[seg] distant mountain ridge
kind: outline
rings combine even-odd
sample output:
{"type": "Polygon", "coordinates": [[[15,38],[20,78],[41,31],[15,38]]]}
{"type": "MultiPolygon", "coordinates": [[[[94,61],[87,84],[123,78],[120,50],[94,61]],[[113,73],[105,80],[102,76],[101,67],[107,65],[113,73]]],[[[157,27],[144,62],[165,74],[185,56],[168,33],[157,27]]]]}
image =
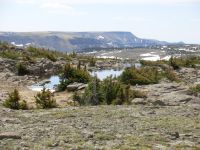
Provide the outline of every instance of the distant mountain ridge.
{"type": "Polygon", "coordinates": [[[18,45],[31,45],[39,47],[47,48],[52,50],[65,51],[71,51],[75,49],[76,50],[80,51],[84,49],[101,48],[115,48],[136,47],[142,47],[149,46],[162,45],[166,45],[170,44],[170,43],[163,41],[154,40],[148,39],[144,39],[136,37],[135,35],[130,32],[52,32],[48,31],[50,32],[0,32],[0,41],[4,41],[18,45]]]}

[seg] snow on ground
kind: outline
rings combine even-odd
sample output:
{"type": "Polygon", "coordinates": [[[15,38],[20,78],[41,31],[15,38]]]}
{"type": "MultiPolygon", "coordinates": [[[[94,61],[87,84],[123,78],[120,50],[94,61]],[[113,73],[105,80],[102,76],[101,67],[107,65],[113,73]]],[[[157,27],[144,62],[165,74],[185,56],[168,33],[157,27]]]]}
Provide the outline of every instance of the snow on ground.
{"type": "Polygon", "coordinates": [[[16,44],[15,42],[11,42],[11,44],[17,47],[23,47],[25,45],[21,44],[16,44]]]}
{"type": "Polygon", "coordinates": [[[99,35],[97,38],[98,40],[105,39],[103,36],[99,35]]]}
{"type": "Polygon", "coordinates": [[[96,58],[100,58],[107,59],[107,58],[112,59],[117,59],[115,58],[120,59],[121,59],[123,58],[112,56],[96,56],[96,58]]]}
{"type": "MultiPolygon", "coordinates": [[[[40,92],[43,90],[43,87],[37,86],[39,87],[34,86],[36,87],[32,86],[29,86],[28,88],[33,91],[40,92]]],[[[51,93],[55,92],[55,89],[51,89],[47,88],[51,93]]]]}
{"type": "Polygon", "coordinates": [[[160,60],[164,60],[168,61],[171,57],[171,55],[169,55],[164,57],[160,60]]]}
{"type": "Polygon", "coordinates": [[[94,51],[90,52],[85,53],[87,54],[93,54],[97,53],[97,51],[94,51]]]}
{"type": "Polygon", "coordinates": [[[156,54],[154,53],[156,52],[151,52],[149,53],[142,54],[139,56],[144,57],[156,57],[160,55],[156,54]]]}
{"type": "Polygon", "coordinates": [[[156,55],[154,56],[141,58],[141,60],[151,61],[155,61],[160,60],[160,56],[158,55],[156,55]]]}

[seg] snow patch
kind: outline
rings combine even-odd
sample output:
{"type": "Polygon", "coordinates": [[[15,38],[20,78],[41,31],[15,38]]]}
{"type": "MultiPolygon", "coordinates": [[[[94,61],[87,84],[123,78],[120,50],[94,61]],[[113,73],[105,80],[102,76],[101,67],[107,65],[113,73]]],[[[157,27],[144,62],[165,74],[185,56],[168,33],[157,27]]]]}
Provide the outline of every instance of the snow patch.
{"type": "Polygon", "coordinates": [[[154,55],[156,56],[146,57],[145,57],[140,60],[152,61],[156,61],[160,60],[160,56],[158,55],[154,55]]]}
{"type": "Polygon", "coordinates": [[[16,44],[15,42],[11,42],[11,44],[17,47],[23,47],[25,45],[21,44],[16,44]]]}
{"type": "Polygon", "coordinates": [[[106,39],[102,36],[100,35],[96,37],[98,38],[96,39],[101,40],[106,39]]]}
{"type": "Polygon", "coordinates": [[[164,57],[160,60],[164,60],[168,61],[171,57],[171,55],[169,55],[164,57]]]}

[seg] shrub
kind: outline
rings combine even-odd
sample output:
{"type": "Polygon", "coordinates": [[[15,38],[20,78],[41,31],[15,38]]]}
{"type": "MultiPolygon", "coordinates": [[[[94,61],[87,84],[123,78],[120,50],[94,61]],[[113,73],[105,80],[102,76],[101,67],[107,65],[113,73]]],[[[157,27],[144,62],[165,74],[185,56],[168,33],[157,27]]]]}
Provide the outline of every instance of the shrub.
{"type": "Polygon", "coordinates": [[[25,65],[21,63],[18,63],[16,67],[17,67],[17,71],[18,75],[25,75],[29,73],[29,72],[25,65]]]}
{"type": "Polygon", "coordinates": [[[21,101],[20,105],[20,109],[27,110],[28,109],[27,104],[28,103],[24,100],[22,101],[21,101]]]}
{"type": "Polygon", "coordinates": [[[140,64],[143,66],[160,66],[166,63],[164,62],[166,61],[162,60],[154,61],[140,60],[140,64]]]}
{"type": "Polygon", "coordinates": [[[170,80],[171,81],[177,81],[177,82],[181,80],[179,78],[174,71],[169,69],[167,69],[166,68],[165,73],[166,78],[170,80]]]}
{"type": "Polygon", "coordinates": [[[200,64],[200,59],[199,59],[200,57],[198,56],[186,56],[188,57],[174,58],[172,57],[169,61],[169,65],[170,65],[175,69],[179,69],[181,67],[190,67],[195,68],[197,64],[200,64]]]}
{"type": "Polygon", "coordinates": [[[60,78],[60,82],[57,87],[58,89],[58,91],[64,91],[67,87],[67,86],[69,83],[69,81],[61,76],[60,78]]]}
{"type": "Polygon", "coordinates": [[[112,77],[109,77],[103,81],[100,81],[95,77],[89,84],[84,93],[78,98],[80,102],[79,104],[82,105],[94,105],[105,104],[109,105],[112,104],[116,105],[129,104],[131,103],[132,92],[132,91],[130,88],[130,86],[124,85],[118,81],[113,79],[112,77]]]}
{"type": "Polygon", "coordinates": [[[4,51],[0,51],[0,56],[4,58],[13,59],[17,59],[21,56],[19,52],[11,50],[2,50],[4,51]]]}
{"type": "Polygon", "coordinates": [[[199,93],[200,95],[200,84],[197,84],[197,85],[189,88],[189,93],[194,95],[197,96],[198,96],[199,93]]]}
{"type": "Polygon", "coordinates": [[[13,92],[9,93],[9,95],[8,100],[7,98],[3,104],[5,107],[12,109],[18,109],[16,110],[21,109],[28,109],[26,101],[22,100],[24,101],[20,102],[20,98],[19,93],[17,89],[16,88],[13,92]]]}
{"type": "Polygon", "coordinates": [[[73,97],[74,104],[76,102],[79,104],[81,104],[81,96],[76,92],[74,92],[73,97]]]}
{"type": "Polygon", "coordinates": [[[180,69],[180,63],[179,65],[176,59],[177,58],[172,57],[171,57],[169,61],[170,66],[174,67],[172,68],[176,70],[179,69],[180,69]]]}
{"type": "Polygon", "coordinates": [[[49,108],[53,108],[57,107],[56,101],[52,96],[50,91],[45,89],[44,87],[42,91],[43,92],[37,93],[37,95],[35,97],[37,107],[40,108],[44,109],[49,108]]]}
{"type": "Polygon", "coordinates": [[[89,59],[89,66],[94,67],[96,64],[96,59],[93,57],[89,59]]]}
{"type": "Polygon", "coordinates": [[[125,69],[120,77],[121,81],[126,84],[137,85],[135,84],[143,85],[150,84],[154,84],[158,83],[161,77],[159,72],[158,72],[157,68],[153,67],[142,67],[141,69],[137,69],[134,67],[129,68],[125,69]]]}
{"type": "Polygon", "coordinates": [[[36,48],[31,46],[27,48],[27,51],[32,54],[29,54],[33,57],[40,58],[46,58],[54,62],[57,60],[57,55],[58,53],[51,51],[39,48],[36,48]]]}
{"type": "Polygon", "coordinates": [[[89,82],[91,77],[89,73],[87,71],[80,69],[71,67],[71,65],[70,64],[66,64],[64,68],[60,77],[60,84],[58,86],[59,91],[61,91],[65,90],[68,84],[75,82],[83,83],[87,83],[89,82]]]}

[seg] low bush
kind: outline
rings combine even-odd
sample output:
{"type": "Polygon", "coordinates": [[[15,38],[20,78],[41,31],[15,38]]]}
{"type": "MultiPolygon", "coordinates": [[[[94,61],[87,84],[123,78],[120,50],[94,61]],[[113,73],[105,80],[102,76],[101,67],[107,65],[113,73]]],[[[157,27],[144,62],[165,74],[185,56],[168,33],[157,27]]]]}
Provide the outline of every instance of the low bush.
{"type": "Polygon", "coordinates": [[[46,109],[47,108],[53,108],[57,107],[56,101],[52,96],[51,92],[50,91],[45,89],[44,87],[43,90],[35,96],[36,104],[38,108],[46,109]]]}
{"type": "Polygon", "coordinates": [[[66,64],[64,67],[64,68],[60,76],[60,84],[58,86],[59,91],[62,91],[66,89],[67,85],[69,85],[71,83],[75,82],[84,83],[88,83],[90,81],[91,77],[89,73],[85,70],[84,70],[77,68],[72,67],[70,64],[66,64]]]}
{"type": "Polygon", "coordinates": [[[32,57],[41,58],[46,58],[54,62],[57,61],[57,56],[58,58],[57,54],[59,53],[51,51],[39,48],[36,48],[31,46],[27,48],[27,50],[30,54],[32,57]]]}
{"type": "Polygon", "coordinates": [[[198,96],[200,93],[200,84],[198,84],[194,86],[189,88],[189,93],[193,95],[198,96]]]}
{"type": "Polygon", "coordinates": [[[0,51],[0,56],[4,58],[13,59],[15,60],[19,58],[21,55],[19,52],[11,50],[7,49],[9,50],[6,50],[0,51]]]}
{"type": "Polygon", "coordinates": [[[80,94],[75,93],[74,96],[74,101],[78,102],[81,105],[102,105],[106,104],[107,105],[112,105],[110,104],[116,105],[131,104],[131,100],[134,98],[137,98],[146,97],[145,93],[144,93],[137,91],[131,89],[129,85],[125,85],[118,81],[113,79],[112,77],[109,77],[102,81],[98,80],[95,76],[92,81],[91,81],[83,94],[79,93],[80,94]]]}
{"type": "Polygon", "coordinates": [[[9,95],[8,100],[7,98],[3,104],[5,107],[12,109],[18,109],[16,110],[21,109],[28,109],[26,101],[22,100],[24,101],[20,101],[20,97],[19,93],[17,89],[16,88],[13,92],[9,93],[9,95]]]}
{"type": "Polygon", "coordinates": [[[25,75],[29,73],[28,69],[27,68],[24,64],[20,63],[19,63],[15,66],[17,67],[17,71],[18,75],[21,75],[19,76],[24,75],[25,75]]]}
{"type": "Polygon", "coordinates": [[[171,59],[169,61],[169,65],[170,65],[175,69],[179,69],[181,67],[188,67],[195,68],[197,64],[198,66],[200,63],[200,57],[198,56],[188,56],[186,57],[177,58],[171,57],[171,59]]]}
{"type": "Polygon", "coordinates": [[[171,81],[174,81],[179,82],[180,80],[176,73],[174,71],[170,69],[166,69],[164,73],[164,76],[171,81]]]}
{"type": "Polygon", "coordinates": [[[139,69],[134,68],[136,67],[133,67],[125,69],[120,77],[120,80],[124,83],[126,84],[137,85],[137,84],[140,85],[155,84],[158,83],[161,77],[159,72],[158,71],[156,67],[143,67],[139,69]]]}
{"type": "Polygon", "coordinates": [[[171,57],[169,61],[169,65],[172,66],[174,70],[180,69],[180,64],[177,58],[171,57]]]}

